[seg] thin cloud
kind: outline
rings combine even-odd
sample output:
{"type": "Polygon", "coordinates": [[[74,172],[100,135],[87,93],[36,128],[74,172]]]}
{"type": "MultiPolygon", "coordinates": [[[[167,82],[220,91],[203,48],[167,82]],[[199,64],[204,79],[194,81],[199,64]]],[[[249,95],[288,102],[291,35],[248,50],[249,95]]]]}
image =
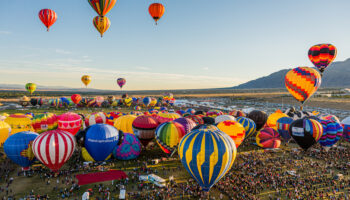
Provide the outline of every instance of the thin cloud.
{"type": "Polygon", "coordinates": [[[3,35],[8,35],[13,33],[9,31],[8,31],[0,31],[0,34],[3,35]]]}
{"type": "Polygon", "coordinates": [[[55,49],[55,52],[59,54],[66,54],[64,55],[73,54],[69,51],[68,51],[60,49],[55,49]]]}
{"type": "Polygon", "coordinates": [[[147,67],[136,67],[136,69],[141,70],[148,71],[152,69],[148,67],[147,67]]]}

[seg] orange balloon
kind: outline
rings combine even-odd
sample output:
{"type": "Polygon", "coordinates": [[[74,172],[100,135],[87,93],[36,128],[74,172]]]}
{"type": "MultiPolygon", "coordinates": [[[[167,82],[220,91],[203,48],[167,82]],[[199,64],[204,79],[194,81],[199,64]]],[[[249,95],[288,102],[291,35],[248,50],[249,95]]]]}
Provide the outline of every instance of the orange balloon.
{"type": "Polygon", "coordinates": [[[156,25],[157,25],[158,20],[162,17],[165,11],[165,7],[162,4],[158,3],[154,3],[149,6],[149,12],[152,17],[155,21],[156,25]]]}

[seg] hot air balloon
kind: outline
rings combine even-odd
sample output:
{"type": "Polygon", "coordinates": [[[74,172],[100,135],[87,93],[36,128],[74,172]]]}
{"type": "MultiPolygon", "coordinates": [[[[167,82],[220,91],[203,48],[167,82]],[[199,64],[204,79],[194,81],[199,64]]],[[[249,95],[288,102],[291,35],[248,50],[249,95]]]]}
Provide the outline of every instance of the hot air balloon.
{"type": "Polygon", "coordinates": [[[286,74],[285,79],[285,85],[287,89],[294,98],[300,102],[301,102],[301,109],[302,111],[302,106],[305,102],[307,100],[315,93],[321,84],[321,76],[318,71],[312,68],[308,67],[298,67],[291,70],[286,74]]]}
{"type": "Polygon", "coordinates": [[[321,73],[321,77],[326,68],[331,64],[336,57],[337,53],[337,50],[335,46],[331,44],[320,44],[312,46],[309,50],[308,55],[308,56],[310,60],[314,65],[321,73]]]}
{"type": "Polygon", "coordinates": [[[321,125],[322,123],[323,129],[323,133],[319,141],[320,145],[327,148],[327,147],[331,147],[337,143],[340,140],[343,133],[343,127],[338,122],[329,120],[320,120],[321,125]]]}
{"type": "Polygon", "coordinates": [[[132,127],[133,121],[138,117],[134,115],[125,115],[118,118],[117,119],[114,124],[114,127],[121,131],[125,133],[134,133],[132,127]]]}
{"type": "MultiPolygon", "coordinates": [[[[91,156],[88,151],[87,151],[85,147],[83,147],[81,148],[81,152],[83,159],[87,162],[96,162],[91,156]]],[[[112,154],[111,154],[104,160],[108,160],[110,159],[112,154]]]]}
{"type": "Polygon", "coordinates": [[[89,75],[85,75],[83,76],[82,76],[81,80],[87,88],[87,86],[88,86],[91,81],[91,77],[89,75]]]}
{"type": "Polygon", "coordinates": [[[65,97],[61,97],[60,100],[62,102],[62,106],[66,108],[68,108],[70,104],[71,103],[69,99],[65,97]]]}
{"type": "Polygon", "coordinates": [[[281,143],[280,135],[278,133],[275,129],[268,127],[266,127],[258,132],[256,136],[256,142],[259,147],[266,148],[279,148],[279,147],[281,143]]]}
{"type": "Polygon", "coordinates": [[[4,145],[4,151],[8,158],[17,164],[24,168],[24,170],[28,170],[30,165],[32,164],[35,159],[35,157],[33,153],[32,148],[33,141],[37,138],[38,134],[33,132],[27,131],[23,132],[20,132],[10,136],[5,142],[4,145]]]}
{"type": "Polygon", "coordinates": [[[309,117],[313,116],[313,114],[309,112],[305,111],[299,111],[297,110],[293,107],[291,107],[284,111],[284,113],[288,115],[288,117],[292,118],[294,120],[301,119],[305,117],[309,117]]]}
{"type": "Polygon", "coordinates": [[[94,112],[96,113],[92,113],[88,115],[85,119],[85,126],[87,127],[92,125],[101,123],[104,124],[106,123],[106,114],[102,112],[94,112]]]}
{"type": "Polygon", "coordinates": [[[237,148],[242,143],[245,137],[245,128],[239,123],[235,121],[231,120],[228,120],[218,123],[217,127],[223,132],[229,136],[234,142],[237,148]]]}
{"type": "Polygon", "coordinates": [[[244,117],[237,117],[237,119],[236,119],[238,123],[239,123],[244,127],[245,131],[245,135],[244,139],[245,139],[252,136],[256,131],[256,126],[255,122],[251,119],[244,117]]]}
{"type": "Polygon", "coordinates": [[[197,115],[188,115],[190,116],[186,116],[186,118],[190,119],[196,123],[196,125],[199,125],[204,124],[204,121],[201,116],[197,115]]]}
{"type": "Polygon", "coordinates": [[[127,160],[136,159],[140,154],[141,150],[141,146],[140,142],[135,135],[128,133],[122,133],[124,134],[123,141],[121,144],[116,146],[113,151],[113,155],[116,159],[121,160],[127,160]]]}
{"type": "Polygon", "coordinates": [[[38,102],[37,104],[41,107],[44,103],[43,99],[41,97],[40,99],[39,97],[38,102]]]}
{"type": "Polygon", "coordinates": [[[69,112],[67,113],[65,113],[59,116],[58,117],[58,129],[69,132],[70,133],[73,135],[75,135],[80,129],[82,124],[82,120],[81,116],[75,113],[69,112]]]}
{"type": "Polygon", "coordinates": [[[267,115],[264,111],[254,110],[250,112],[247,116],[247,118],[249,118],[253,120],[255,122],[256,126],[256,131],[259,131],[263,126],[264,128],[264,126],[267,121],[268,116],[267,115]]]}
{"type": "Polygon", "coordinates": [[[85,138],[85,147],[91,156],[95,161],[103,161],[110,155],[117,144],[118,144],[121,137],[120,133],[117,129],[112,126],[105,124],[96,124],[87,128],[85,138]]]}
{"type": "Polygon", "coordinates": [[[78,104],[82,99],[82,97],[78,94],[74,94],[71,96],[71,100],[76,104],[78,104]]]}
{"type": "Polygon", "coordinates": [[[197,124],[195,122],[188,118],[187,118],[182,117],[178,118],[172,121],[175,122],[176,122],[180,124],[184,127],[186,134],[190,132],[197,124]]]}
{"type": "Polygon", "coordinates": [[[282,117],[278,119],[276,123],[276,127],[278,132],[283,139],[287,142],[289,141],[291,137],[289,133],[289,128],[291,124],[293,121],[293,119],[289,117],[282,117]]]}
{"type": "Polygon", "coordinates": [[[146,147],[151,140],[155,137],[155,131],[159,123],[156,119],[151,116],[145,115],[143,115],[138,117],[133,121],[132,125],[133,131],[135,135],[145,147],[146,147]]]}
{"type": "Polygon", "coordinates": [[[140,106],[136,106],[135,105],[134,110],[140,111],[142,108],[140,106]]]}
{"type": "Polygon", "coordinates": [[[149,106],[151,102],[151,98],[149,97],[145,97],[145,99],[144,97],[142,101],[144,105],[146,107],[148,107],[149,106]]]}
{"type": "Polygon", "coordinates": [[[124,102],[125,106],[130,107],[133,101],[131,97],[128,97],[124,99],[124,102]]]}
{"type": "Polygon", "coordinates": [[[210,117],[215,119],[217,116],[224,115],[224,113],[222,111],[218,110],[209,110],[206,114],[207,117],[210,117]]]}
{"type": "Polygon", "coordinates": [[[96,16],[93,20],[93,24],[97,31],[100,33],[101,37],[103,37],[103,35],[109,28],[111,23],[110,22],[109,18],[105,16],[96,16]]]}
{"type": "Polygon", "coordinates": [[[27,83],[25,86],[26,89],[30,94],[31,95],[34,93],[37,87],[35,83],[27,83]]]}
{"type": "Polygon", "coordinates": [[[228,138],[225,133],[224,133],[219,130],[210,128],[210,125],[203,125],[202,128],[191,131],[190,133],[184,136],[180,142],[178,149],[179,158],[185,168],[201,187],[205,191],[209,191],[211,187],[221,179],[230,169],[236,157],[236,148],[233,140],[228,138]]]}
{"type": "Polygon", "coordinates": [[[303,118],[305,119],[299,119],[292,122],[289,128],[289,132],[291,136],[301,148],[305,150],[305,151],[313,145],[317,143],[321,137],[323,133],[323,128],[321,124],[317,121],[313,119],[303,118]]]}
{"type": "Polygon", "coordinates": [[[334,115],[324,115],[320,116],[320,119],[323,120],[329,120],[337,123],[341,123],[340,122],[339,118],[334,115]]]}
{"type": "Polygon", "coordinates": [[[176,113],[160,112],[157,117],[156,117],[160,124],[161,123],[168,122],[172,121],[181,117],[180,115],[176,113]]]}
{"type": "Polygon", "coordinates": [[[234,117],[230,115],[220,115],[216,117],[215,120],[215,124],[217,124],[224,121],[230,121],[228,120],[233,121],[237,120],[234,118],[236,117],[234,117]]]}
{"type": "Polygon", "coordinates": [[[348,142],[350,142],[350,117],[347,117],[341,121],[341,123],[343,127],[343,138],[348,142]]]}
{"type": "Polygon", "coordinates": [[[31,124],[31,120],[28,116],[21,114],[12,114],[3,121],[5,122],[11,126],[11,134],[14,134],[19,132],[28,131],[34,131],[31,124]]]}
{"type": "Polygon", "coordinates": [[[118,78],[117,81],[117,83],[121,89],[122,89],[122,88],[126,83],[126,79],[124,78],[118,78]]]}
{"type": "Polygon", "coordinates": [[[38,99],[34,98],[32,98],[31,97],[30,102],[32,106],[36,106],[38,103],[38,99]]]}
{"type": "Polygon", "coordinates": [[[53,131],[48,131],[41,134],[34,140],[32,148],[35,157],[39,160],[46,166],[53,171],[56,172],[59,170],[72,155],[75,149],[75,139],[73,135],[68,132],[61,130],[51,130],[53,131]]]}
{"type": "Polygon", "coordinates": [[[149,13],[154,20],[156,25],[158,24],[158,20],[162,17],[165,11],[165,7],[162,4],[158,3],[154,3],[149,6],[149,13]]]}
{"type": "Polygon", "coordinates": [[[246,116],[244,112],[240,110],[232,110],[232,112],[231,110],[229,114],[235,117],[245,117],[246,116]]]}
{"type": "Polygon", "coordinates": [[[105,16],[115,5],[117,0],[88,0],[88,1],[91,6],[96,12],[99,16],[105,16]]]}
{"type": "Polygon", "coordinates": [[[124,114],[120,112],[110,112],[108,113],[107,113],[106,117],[107,119],[106,124],[112,125],[112,127],[117,119],[118,118],[124,114]]]}
{"type": "Polygon", "coordinates": [[[193,115],[195,114],[196,110],[192,108],[188,108],[185,112],[190,114],[193,115]]]}
{"type": "Polygon", "coordinates": [[[57,128],[58,124],[56,115],[52,113],[43,113],[45,114],[40,114],[35,116],[32,120],[32,127],[33,127],[35,132],[39,133],[39,134],[49,130],[53,130],[57,128]]]}
{"type": "Polygon", "coordinates": [[[49,28],[55,23],[57,19],[57,15],[53,10],[49,9],[43,9],[39,11],[39,15],[38,13],[40,19],[45,26],[46,26],[48,32],[49,30],[49,28]]]}
{"type": "Polygon", "coordinates": [[[276,130],[277,130],[276,124],[278,119],[284,117],[288,117],[287,115],[283,113],[279,110],[274,113],[270,114],[268,118],[266,123],[268,127],[272,128],[276,130]]]}
{"type": "Polygon", "coordinates": [[[166,122],[164,123],[159,125],[156,130],[155,133],[155,137],[158,144],[161,148],[166,154],[171,155],[177,148],[177,146],[182,138],[186,133],[184,128],[180,123],[174,122],[166,122]]]}
{"type": "Polygon", "coordinates": [[[3,145],[6,140],[10,135],[11,133],[11,129],[10,125],[9,125],[5,122],[4,121],[0,121],[0,148],[3,145]]]}

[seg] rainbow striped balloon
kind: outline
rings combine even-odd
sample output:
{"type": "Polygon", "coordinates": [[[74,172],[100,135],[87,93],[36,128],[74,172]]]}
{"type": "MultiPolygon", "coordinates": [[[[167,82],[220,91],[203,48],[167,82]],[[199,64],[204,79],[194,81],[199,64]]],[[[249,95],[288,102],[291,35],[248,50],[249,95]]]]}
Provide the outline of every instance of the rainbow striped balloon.
{"type": "Polygon", "coordinates": [[[245,129],[245,139],[253,135],[256,131],[256,126],[255,122],[251,119],[244,117],[237,117],[236,121],[240,123],[245,129]]]}
{"type": "Polygon", "coordinates": [[[177,147],[179,143],[182,138],[186,133],[185,128],[180,123],[171,121],[173,122],[166,122],[158,126],[155,133],[156,135],[155,137],[157,142],[163,151],[168,154],[172,154],[177,147]]]}
{"type": "Polygon", "coordinates": [[[179,145],[178,149],[179,157],[185,168],[198,183],[204,191],[209,191],[211,187],[221,179],[231,167],[236,157],[236,147],[232,140],[224,133],[211,127],[214,125],[203,125],[198,129],[196,129],[184,136],[179,145]]]}
{"type": "Polygon", "coordinates": [[[280,135],[278,133],[275,129],[267,127],[259,131],[256,136],[256,141],[257,145],[263,148],[279,148],[279,147],[281,143],[280,135]]]}
{"type": "Polygon", "coordinates": [[[281,137],[287,142],[291,139],[291,135],[289,133],[289,129],[290,125],[293,121],[293,119],[289,117],[281,117],[283,118],[279,118],[276,123],[277,130],[281,137]]]}
{"type": "Polygon", "coordinates": [[[291,70],[286,74],[285,79],[285,85],[287,89],[292,95],[295,99],[301,102],[302,104],[314,94],[317,90],[321,84],[321,76],[318,71],[312,68],[308,67],[298,67],[291,70]]]}
{"type": "Polygon", "coordinates": [[[322,135],[319,141],[320,145],[326,147],[330,147],[337,143],[341,138],[343,134],[343,128],[340,124],[340,123],[329,120],[320,120],[320,122],[322,125],[324,130],[322,135]]]}

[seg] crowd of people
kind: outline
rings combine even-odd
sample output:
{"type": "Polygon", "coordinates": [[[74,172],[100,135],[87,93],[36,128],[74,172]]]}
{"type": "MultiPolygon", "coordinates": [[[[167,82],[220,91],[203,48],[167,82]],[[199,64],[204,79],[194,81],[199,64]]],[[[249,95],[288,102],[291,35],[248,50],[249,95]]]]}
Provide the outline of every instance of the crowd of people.
{"type": "MultiPolygon", "coordinates": [[[[347,170],[350,166],[350,148],[331,148],[328,152],[318,147],[305,152],[291,146],[279,151],[252,151],[240,153],[231,169],[211,190],[209,199],[253,199],[291,199],[347,199],[350,192],[350,183],[349,174],[347,170]]],[[[153,174],[166,178],[185,172],[181,165],[153,165],[152,160],[163,157],[161,153],[154,153],[156,145],[148,148],[149,154],[144,154],[138,159],[129,161],[111,162],[106,162],[106,168],[123,170],[128,174],[128,179],[111,181],[87,187],[79,187],[75,174],[94,172],[98,169],[95,164],[85,166],[78,150],[60,173],[53,173],[44,167],[29,171],[25,174],[41,178],[41,184],[53,189],[52,191],[40,192],[36,191],[35,186],[22,197],[22,199],[81,199],[81,195],[88,190],[91,199],[117,199],[121,189],[126,189],[127,199],[148,199],[152,200],[169,199],[208,199],[208,193],[202,192],[200,187],[191,177],[183,180],[175,179],[168,182],[165,187],[159,187],[154,184],[140,180],[140,175],[153,174]]],[[[0,198],[5,199],[16,199],[12,186],[16,180],[12,177],[19,168],[6,158],[0,164],[0,198]]],[[[176,158],[165,160],[169,161],[178,162],[176,158]]],[[[17,176],[23,176],[23,173],[18,173],[17,176]]]]}

